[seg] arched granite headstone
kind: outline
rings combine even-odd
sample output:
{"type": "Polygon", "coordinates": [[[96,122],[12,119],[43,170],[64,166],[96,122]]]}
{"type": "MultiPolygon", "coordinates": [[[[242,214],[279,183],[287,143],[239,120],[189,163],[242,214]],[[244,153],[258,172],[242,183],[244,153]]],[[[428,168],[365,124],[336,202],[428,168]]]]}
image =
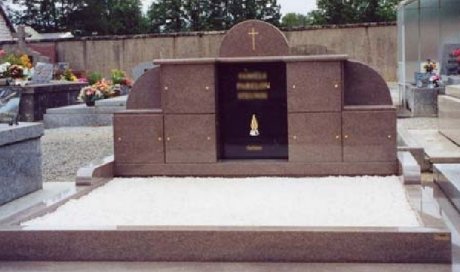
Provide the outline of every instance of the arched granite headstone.
{"type": "Polygon", "coordinates": [[[346,61],[344,66],[345,76],[345,84],[344,101],[345,105],[392,105],[391,95],[388,86],[384,80],[376,71],[365,64],[355,61],[346,61]]]}
{"type": "Polygon", "coordinates": [[[127,102],[127,110],[138,109],[159,109],[161,106],[160,79],[160,67],[156,67],[151,69],[146,72],[138,79],[136,81],[129,95],[127,102]]]}
{"type": "Polygon", "coordinates": [[[236,25],[228,31],[223,40],[220,48],[219,57],[241,57],[264,56],[285,56],[289,55],[289,46],[286,38],[280,30],[271,24],[257,20],[248,20],[236,25]]]}

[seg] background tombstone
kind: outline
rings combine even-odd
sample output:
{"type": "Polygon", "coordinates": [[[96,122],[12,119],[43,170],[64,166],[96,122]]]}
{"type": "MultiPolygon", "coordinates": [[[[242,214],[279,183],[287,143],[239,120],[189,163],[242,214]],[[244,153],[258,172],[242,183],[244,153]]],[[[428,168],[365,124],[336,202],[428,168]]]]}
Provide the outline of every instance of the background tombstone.
{"type": "Polygon", "coordinates": [[[460,84],[460,63],[455,56],[452,55],[453,51],[457,49],[460,49],[460,44],[445,44],[443,48],[442,54],[440,74],[448,76],[447,81],[449,85],[454,84],[460,84]]]}
{"type": "Polygon", "coordinates": [[[144,62],[137,65],[132,69],[132,74],[134,82],[135,81],[138,79],[145,73],[149,70],[155,67],[152,62],[144,62]]]}
{"type": "Polygon", "coordinates": [[[35,67],[34,69],[34,73],[32,77],[31,83],[34,84],[39,84],[48,83],[52,80],[54,71],[54,68],[52,64],[38,62],[35,67]]]}

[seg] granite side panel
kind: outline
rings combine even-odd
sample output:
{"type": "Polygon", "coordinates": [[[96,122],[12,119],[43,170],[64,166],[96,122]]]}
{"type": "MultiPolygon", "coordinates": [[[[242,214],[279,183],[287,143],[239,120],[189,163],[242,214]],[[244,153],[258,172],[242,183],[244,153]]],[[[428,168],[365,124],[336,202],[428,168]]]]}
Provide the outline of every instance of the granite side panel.
{"type": "Polygon", "coordinates": [[[354,61],[346,61],[344,65],[345,86],[344,97],[344,105],[392,105],[390,91],[387,84],[381,76],[373,69],[362,63],[354,61]]]}
{"type": "Polygon", "coordinates": [[[287,84],[288,106],[288,112],[321,112],[340,111],[342,107],[342,92],[343,88],[342,71],[342,62],[334,61],[329,62],[309,62],[287,63],[287,84]]]}
{"type": "Polygon", "coordinates": [[[36,138],[1,146],[0,147],[0,205],[30,193],[38,190],[42,188],[42,160],[40,138],[36,138]]]}
{"type": "Polygon", "coordinates": [[[387,111],[345,111],[342,113],[343,131],[343,156],[345,162],[396,162],[396,158],[397,146],[396,142],[397,138],[396,125],[396,110],[389,110],[387,111]]]}
{"type": "Polygon", "coordinates": [[[456,143],[460,145],[460,99],[448,96],[438,96],[439,111],[439,115],[438,122],[439,132],[441,133],[456,143]]]}
{"type": "Polygon", "coordinates": [[[380,163],[301,163],[279,162],[253,162],[249,163],[245,161],[231,161],[205,164],[193,163],[159,164],[118,164],[115,175],[128,177],[143,176],[208,176],[227,177],[270,176],[289,176],[293,177],[343,175],[351,176],[370,175],[380,175],[384,176],[397,174],[398,166],[396,162],[380,163]]]}
{"type": "Polygon", "coordinates": [[[138,230],[133,229],[105,231],[0,231],[0,260],[9,261],[150,261],[247,262],[342,262],[411,263],[451,263],[451,239],[437,239],[446,233],[420,232],[400,232],[397,228],[392,231],[338,231],[323,231],[298,228],[272,228],[232,228],[177,229],[171,228],[138,230]]]}
{"type": "Polygon", "coordinates": [[[160,69],[158,66],[147,71],[136,81],[131,90],[129,94],[126,106],[127,109],[150,109],[161,108],[161,94],[160,73],[160,69]]]}
{"type": "Polygon", "coordinates": [[[185,163],[189,162],[198,163],[209,163],[217,161],[216,134],[216,120],[214,114],[200,114],[196,115],[165,115],[166,163],[185,163]]]}
{"type": "Polygon", "coordinates": [[[289,114],[288,120],[289,134],[289,161],[294,162],[341,162],[342,160],[341,114],[332,112],[330,113],[307,113],[289,114]]]}
{"type": "Polygon", "coordinates": [[[202,65],[163,65],[160,67],[161,71],[162,107],[165,113],[215,113],[215,64],[204,64],[202,65]]]}
{"type": "Polygon", "coordinates": [[[460,164],[434,164],[433,166],[434,180],[441,188],[447,197],[460,212],[460,164]]]}
{"type": "Polygon", "coordinates": [[[114,146],[115,164],[122,163],[164,163],[165,160],[164,149],[163,115],[159,114],[139,114],[133,115],[125,114],[116,114],[114,117],[114,146]]]}

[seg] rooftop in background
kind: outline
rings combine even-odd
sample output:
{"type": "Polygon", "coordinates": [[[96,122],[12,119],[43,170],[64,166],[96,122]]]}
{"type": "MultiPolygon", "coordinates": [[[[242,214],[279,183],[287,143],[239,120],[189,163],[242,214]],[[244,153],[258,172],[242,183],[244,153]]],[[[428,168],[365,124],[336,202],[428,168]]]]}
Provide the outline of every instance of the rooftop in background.
{"type": "Polygon", "coordinates": [[[40,33],[38,32],[33,28],[29,26],[25,26],[25,31],[28,35],[27,40],[44,40],[53,39],[51,40],[62,39],[72,38],[74,37],[72,33],[70,32],[66,32],[46,33],[40,33]]]}
{"type": "Polygon", "coordinates": [[[0,3],[0,41],[11,40],[13,40],[14,33],[16,33],[16,32],[11,22],[6,14],[2,5],[0,3]]]}

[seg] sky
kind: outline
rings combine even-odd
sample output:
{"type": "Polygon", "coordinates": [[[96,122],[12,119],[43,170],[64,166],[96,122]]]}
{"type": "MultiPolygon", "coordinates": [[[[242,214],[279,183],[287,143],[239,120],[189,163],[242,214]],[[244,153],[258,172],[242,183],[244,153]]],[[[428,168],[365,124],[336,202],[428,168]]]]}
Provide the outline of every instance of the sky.
{"type": "MultiPolygon", "coordinates": [[[[281,12],[283,15],[287,13],[292,13],[290,12],[305,14],[305,15],[310,11],[316,8],[316,0],[277,0],[278,4],[281,5],[281,12]]],[[[143,4],[143,8],[145,12],[146,11],[148,7],[152,2],[154,0],[142,0],[143,4]]]]}

